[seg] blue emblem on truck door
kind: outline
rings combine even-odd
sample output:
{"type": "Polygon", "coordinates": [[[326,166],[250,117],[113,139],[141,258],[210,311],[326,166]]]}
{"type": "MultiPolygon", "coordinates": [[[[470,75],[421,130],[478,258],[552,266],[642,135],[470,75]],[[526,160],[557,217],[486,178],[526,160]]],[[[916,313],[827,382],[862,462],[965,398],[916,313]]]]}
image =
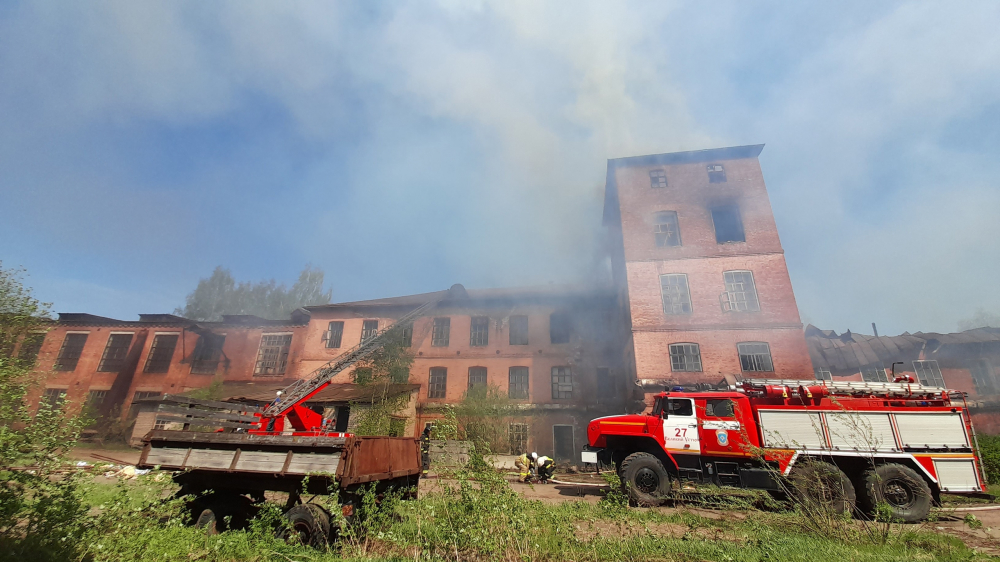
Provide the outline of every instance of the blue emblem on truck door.
{"type": "Polygon", "coordinates": [[[724,429],[718,429],[716,433],[718,444],[721,446],[726,446],[728,443],[728,431],[724,429]]]}

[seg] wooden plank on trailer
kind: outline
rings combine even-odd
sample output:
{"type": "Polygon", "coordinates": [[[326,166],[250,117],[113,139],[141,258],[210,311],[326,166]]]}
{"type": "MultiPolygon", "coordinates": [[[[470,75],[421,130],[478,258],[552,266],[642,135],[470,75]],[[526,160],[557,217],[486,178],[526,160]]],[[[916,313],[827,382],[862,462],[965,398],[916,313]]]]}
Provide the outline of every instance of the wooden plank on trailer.
{"type": "Polygon", "coordinates": [[[186,463],[186,468],[228,469],[232,464],[235,451],[231,450],[192,449],[186,463]]]}
{"type": "Polygon", "coordinates": [[[163,402],[171,402],[181,404],[190,404],[211,407],[226,409],[243,412],[250,412],[259,413],[263,409],[258,407],[235,402],[226,402],[197,399],[187,397],[174,394],[165,394],[162,399],[163,402]]]}
{"type": "Polygon", "coordinates": [[[288,453],[281,452],[241,451],[239,458],[235,466],[235,470],[244,472],[279,473],[284,465],[288,453]]]}
{"type": "Polygon", "coordinates": [[[251,424],[235,422],[221,421],[172,415],[168,415],[158,414],[155,419],[159,421],[189,424],[195,426],[199,426],[217,428],[217,427],[234,428],[251,428],[251,424]]]}
{"type": "Polygon", "coordinates": [[[182,468],[189,449],[185,448],[151,448],[143,461],[139,465],[160,466],[182,468]]]}
{"type": "Polygon", "coordinates": [[[258,422],[261,418],[253,416],[230,413],[220,411],[206,410],[191,408],[186,408],[161,404],[156,411],[160,412],[187,415],[206,418],[233,421],[258,422]]]}
{"type": "Polygon", "coordinates": [[[298,453],[293,456],[285,472],[291,474],[324,473],[335,474],[340,460],[340,454],[335,454],[298,453]]]}
{"type": "MultiPolygon", "coordinates": [[[[154,430],[148,435],[151,442],[161,441],[210,445],[214,444],[244,446],[249,448],[255,446],[332,447],[341,448],[347,440],[343,437],[276,435],[260,435],[244,433],[205,433],[162,430],[154,430]]],[[[246,427],[244,424],[237,427],[246,427]]],[[[190,419],[185,420],[190,424],[190,419]]]]}

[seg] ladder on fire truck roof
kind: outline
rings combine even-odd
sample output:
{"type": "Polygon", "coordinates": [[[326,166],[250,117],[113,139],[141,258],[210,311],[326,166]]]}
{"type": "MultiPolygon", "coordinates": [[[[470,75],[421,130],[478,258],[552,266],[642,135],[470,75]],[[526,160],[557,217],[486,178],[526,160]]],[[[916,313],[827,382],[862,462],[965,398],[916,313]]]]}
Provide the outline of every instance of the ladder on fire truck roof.
{"type": "Polygon", "coordinates": [[[736,388],[762,389],[767,386],[787,387],[791,393],[797,393],[800,386],[808,388],[823,387],[832,395],[854,395],[896,397],[933,397],[940,398],[944,395],[950,395],[952,391],[941,387],[928,386],[917,383],[903,382],[872,382],[850,381],[804,380],[788,379],[744,379],[735,385],[736,388]]]}
{"type": "Polygon", "coordinates": [[[318,390],[335,376],[356,363],[369,357],[383,346],[388,336],[401,337],[399,330],[437,304],[440,299],[435,299],[421,306],[400,318],[373,336],[364,339],[357,345],[314,371],[307,377],[296,381],[281,391],[279,399],[272,402],[263,410],[263,417],[272,417],[280,415],[302,400],[318,390]]]}

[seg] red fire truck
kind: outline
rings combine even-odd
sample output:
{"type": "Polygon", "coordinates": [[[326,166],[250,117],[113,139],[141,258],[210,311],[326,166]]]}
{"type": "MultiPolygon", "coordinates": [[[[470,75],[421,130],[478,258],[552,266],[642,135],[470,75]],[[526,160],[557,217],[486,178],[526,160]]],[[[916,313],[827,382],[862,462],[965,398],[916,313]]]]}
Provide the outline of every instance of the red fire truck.
{"type": "Polygon", "coordinates": [[[661,392],[649,413],[598,418],[589,423],[584,461],[616,466],[632,500],[641,505],[657,505],[671,494],[674,480],[768,490],[779,494],[789,493],[809,501],[821,501],[839,511],[856,510],[872,512],[878,504],[888,505],[896,519],[911,522],[923,520],[943,493],[983,496],[987,486],[975,447],[975,436],[962,393],[915,384],[910,380],[888,383],[784,380],[746,380],[723,391],[661,392]]]}

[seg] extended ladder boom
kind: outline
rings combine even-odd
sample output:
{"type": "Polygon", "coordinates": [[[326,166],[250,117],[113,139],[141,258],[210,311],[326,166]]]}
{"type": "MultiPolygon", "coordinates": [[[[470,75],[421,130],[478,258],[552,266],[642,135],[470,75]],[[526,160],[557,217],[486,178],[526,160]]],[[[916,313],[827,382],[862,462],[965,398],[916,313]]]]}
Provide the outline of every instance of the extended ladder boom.
{"type": "Polygon", "coordinates": [[[365,339],[358,345],[317,369],[306,378],[297,380],[282,391],[280,397],[266,407],[262,413],[264,418],[279,417],[325,388],[336,375],[358,362],[367,358],[383,346],[388,337],[398,337],[397,330],[424,313],[438,303],[440,299],[436,299],[417,308],[399,319],[373,336],[365,339]]]}

